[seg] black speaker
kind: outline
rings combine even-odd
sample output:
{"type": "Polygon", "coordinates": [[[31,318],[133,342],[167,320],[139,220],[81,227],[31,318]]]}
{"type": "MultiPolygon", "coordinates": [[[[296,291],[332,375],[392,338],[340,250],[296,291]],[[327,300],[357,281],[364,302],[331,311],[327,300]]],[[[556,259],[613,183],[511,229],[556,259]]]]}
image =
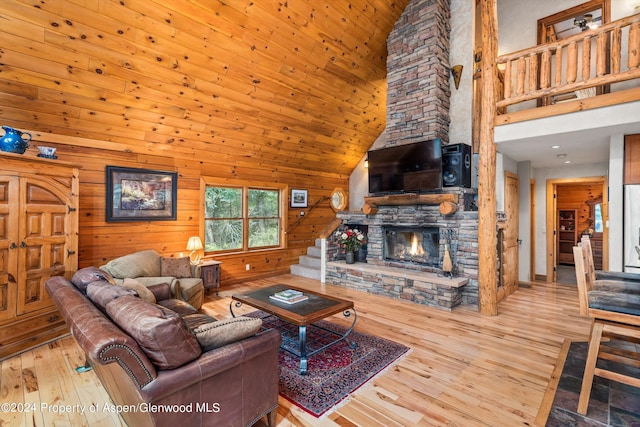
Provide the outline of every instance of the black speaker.
{"type": "Polygon", "coordinates": [[[472,167],[471,146],[461,143],[460,144],[448,145],[442,147],[442,155],[443,187],[458,187],[471,188],[471,172],[472,167]]]}

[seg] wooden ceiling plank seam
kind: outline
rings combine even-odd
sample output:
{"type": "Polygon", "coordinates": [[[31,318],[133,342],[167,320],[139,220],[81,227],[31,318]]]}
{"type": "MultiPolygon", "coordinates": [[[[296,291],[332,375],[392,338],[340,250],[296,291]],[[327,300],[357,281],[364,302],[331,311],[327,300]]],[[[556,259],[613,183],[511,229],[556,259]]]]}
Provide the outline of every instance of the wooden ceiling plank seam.
{"type": "MultiPolygon", "coordinates": [[[[37,55],[51,61],[76,68],[87,70],[89,69],[89,58],[84,55],[64,49],[40,42],[36,42],[29,38],[8,34],[3,34],[3,44],[10,47],[11,50],[26,56],[32,56],[37,55]]],[[[43,32],[43,40],[44,38],[44,30],[43,32]]]]}
{"type": "Polygon", "coordinates": [[[20,20],[13,16],[6,14],[2,14],[2,25],[3,39],[8,35],[12,35],[27,39],[35,43],[44,43],[44,29],[42,26],[21,20],[20,20]]]}
{"type": "Polygon", "coordinates": [[[101,89],[120,90],[124,91],[125,83],[123,80],[100,75],[94,72],[90,72],[85,69],[77,68],[72,65],[67,65],[60,63],[54,62],[48,59],[40,58],[26,55],[8,48],[3,48],[0,54],[0,59],[4,65],[8,65],[18,69],[28,70],[33,69],[45,71],[47,75],[51,78],[70,80],[72,77],[74,82],[85,85],[89,85],[101,89]]]}

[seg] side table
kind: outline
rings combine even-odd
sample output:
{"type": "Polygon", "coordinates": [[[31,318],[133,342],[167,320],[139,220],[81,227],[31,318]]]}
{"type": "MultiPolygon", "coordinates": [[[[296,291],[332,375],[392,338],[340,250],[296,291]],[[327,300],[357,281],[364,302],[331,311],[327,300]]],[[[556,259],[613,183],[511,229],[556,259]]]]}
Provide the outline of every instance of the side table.
{"type": "Polygon", "coordinates": [[[220,265],[223,263],[219,261],[209,260],[208,261],[204,261],[200,264],[201,276],[205,290],[207,293],[211,288],[215,288],[217,296],[219,292],[220,282],[220,265]]]}

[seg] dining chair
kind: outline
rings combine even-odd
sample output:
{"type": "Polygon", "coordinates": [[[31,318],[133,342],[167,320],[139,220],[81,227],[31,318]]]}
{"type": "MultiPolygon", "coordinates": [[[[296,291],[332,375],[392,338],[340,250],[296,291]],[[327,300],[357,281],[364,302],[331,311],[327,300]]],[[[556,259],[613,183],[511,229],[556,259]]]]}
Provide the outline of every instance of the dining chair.
{"type": "Polygon", "coordinates": [[[586,362],[578,405],[578,413],[586,416],[594,377],[597,376],[640,388],[640,377],[633,376],[603,365],[597,366],[598,359],[637,367],[640,366],[640,354],[636,351],[625,349],[612,350],[603,344],[603,339],[611,336],[637,343],[640,338],[640,295],[632,294],[621,291],[599,290],[593,289],[593,280],[588,270],[587,251],[582,242],[573,248],[575,267],[579,298],[580,314],[591,318],[591,328],[586,362]]]}
{"type": "Polygon", "coordinates": [[[592,290],[601,290],[627,292],[634,294],[640,294],[640,274],[595,270],[595,265],[594,263],[590,237],[584,234],[581,238],[581,245],[586,253],[585,266],[586,272],[589,276],[592,284],[592,290]]]}

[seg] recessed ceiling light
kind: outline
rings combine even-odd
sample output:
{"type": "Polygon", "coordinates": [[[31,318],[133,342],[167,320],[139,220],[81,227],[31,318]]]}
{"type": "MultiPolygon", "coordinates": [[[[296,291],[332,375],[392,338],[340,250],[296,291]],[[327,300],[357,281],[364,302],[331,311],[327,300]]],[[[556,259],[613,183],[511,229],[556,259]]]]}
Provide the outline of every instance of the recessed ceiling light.
{"type": "Polygon", "coordinates": [[[561,147],[558,145],[554,145],[550,147],[553,149],[558,149],[561,147]]]}
{"type": "Polygon", "coordinates": [[[563,163],[568,164],[572,163],[571,162],[570,160],[567,160],[563,163]]]}
{"type": "Polygon", "coordinates": [[[567,156],[567,154],[558,154],[557,157],[558,158],[560,159],[568,157],[567,156]]]}

